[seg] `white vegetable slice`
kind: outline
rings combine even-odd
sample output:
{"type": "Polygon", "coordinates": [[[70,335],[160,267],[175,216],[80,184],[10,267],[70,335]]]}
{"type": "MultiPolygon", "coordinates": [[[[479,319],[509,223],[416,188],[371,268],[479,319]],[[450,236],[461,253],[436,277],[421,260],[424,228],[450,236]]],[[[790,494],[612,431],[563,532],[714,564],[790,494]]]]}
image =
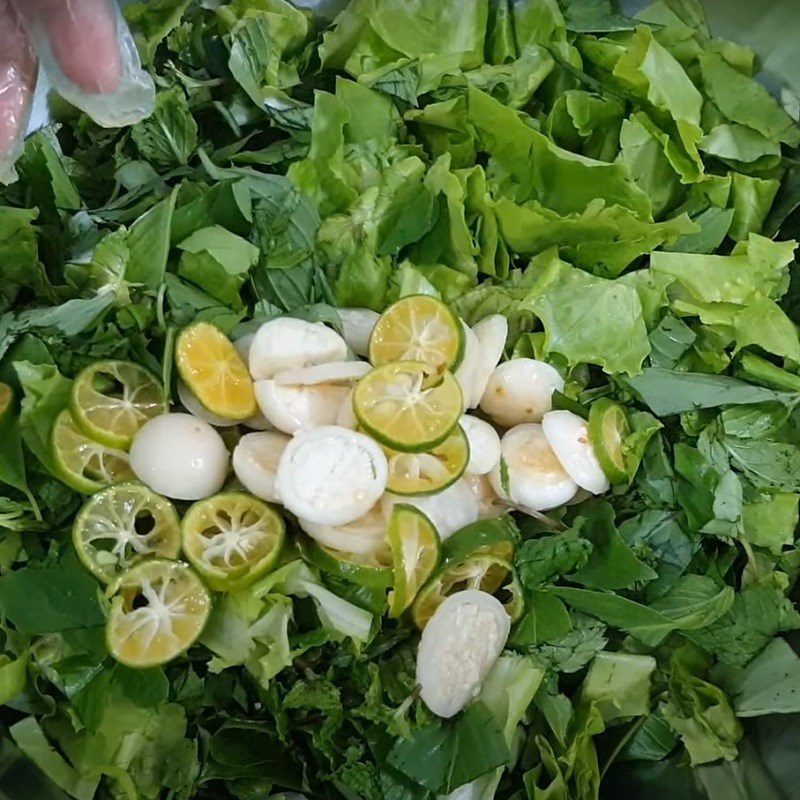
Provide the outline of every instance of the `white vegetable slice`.
{"type": "Polygon", "coordinates": [[[479,519],[490,519],[499,517],[511,510],[512,506],[495,492],[488,475],[468,475],[464,479],[478,502],[479,519]]]}
{"type": "Polygon", "coordinates": [[[130,464],[137,477],[153,490],[170,498],[181,500],[198,500],[211,496],[221,489],[226,477],[229,455],[224,443],[218,432],[206,422],[188,414],[172,413],[156,417],[146,423],[139,431],[133,441],[130,452],[130,464]]]}
{"type": "Polygon", "coordinates": [[[264,416],[275,428],[286,433],[293,434],[300,430],[334,424],[337,420],[342,406],[347,400],[350,394],[350,387],[333,384],[322,384],[313,386],[280,385],[272,380],[255,381],[254,387],[256,398],[264,416]]]}
{"type": "Polygon", "coordinates": [[[374,440],[362,434],[336,426],[325,426],[301,432],[289,443],[280,460],[277,474],[276,487],[284,505],[299,518],[321,525],[345,525],[367,514],[384,493],[388,475],[388,465],[384,452],[374,440]]]}
{"type": "Polygon", "coordinates": [[[322,545],[341,552],[364,555],[373,554],[385,547],[387,524],[379,502],[365,515],[346,525],[336,526],[321,525],[302,519],[298,520],[301,528],[312,538],[322,545]]]}
{"type": "Polygon", "coordinates": [[[177,393],[181,404],[188,413],[205,421],[215,427],[234,427],[239,423],[235,420],[231,420],[214,414],[206,409],[200,402],[191,390],[180,377],[178,378],[177,385],[177,393]]]}
{"type": "MultiPolygon", "coordinates": [[[[274,427],[261,412],[241,422],[244,427],[257,431],[267,431],[274,430],[274,427]]],[[[249,358],[250,348],[255,337],[255,334],[247,334],[233,342],[235,348],[245,363],[249,365],[249,358]]]]}
{"type": "Polygon", "coordinates": [[[464,333],[464,352],[462,360],[456,371],[455,376],[461,387],[465,408],[471,408],[477,406],[480,398],[475,401],[476,387],[476,371],[479,367],[480,355],[480,345],[477,338],[470,327],[460,320],[464,333]]]}
{"type": "Polygon", "coordinates": [[[281,455],[290,441],[290,437],[275,431],[250,433],[242,437],[233,452],[232,459],[233,468],[237,478],[247,491],[259,498],[268,502],[281,502],[275,487],[276,474],[281,455]]]}
{"type": "Polygon", "coordinates": [[[564,390],[564,382],[559,373],[551,366],[543,362],[532,359],[520,358],[505,362],[496,368],[490,377],[480,404],[481,409],[499,425],[509,428],[520,424],[541,422],[543,415],[552,409],[552,393],[564,390]]]}
{"type": "Polygon", "coordinates": [[[348,395],[346,400],[341,405],[336,421],[336,425],[353,430],[358,429],[358,422],[353,407],[353,391],[351,390],[348,395]]]}
{"type": "Polygon", "coordinates": [[[500,496],[508,499],[515,505],[538,511],[543,511],[563,505],[573,498],[579,487],[565,470],[545,437],[542,426],[538,424],[525,424],[514,427],[505,434],[501,441],[501,462],[492,472],[490,478],[494,489],[500,496]]]}
{"type": "Polygon", "coordinates": [[[372,369],[371,365],[364,361],[351,361],[334,362],[282,372],[277,374],[274,378],[275,383],[279,385],[292,385],[313,386],[328,383],[347,383],[351,384],[358,381],[372,369]]]}
{"type": "Polygon", "coordinates": [[[542,423],[543,433],[563,467],[579,487],[596,495],[606,492],[610,487],[610,483],[598,461],[590,440],[587,422],[568,410],[550,411],[544,416],[542,423]]]}
{"type": "Polygon", "coordinates": [[[503,315],[495,314],[485,318],[473,326],[472,330],[476,337],[479,345],[479,355],[474,377],[474,393],[470,407],[477,407],[480,403],[492,373],[500,362],[504,351],[508,335],[508,321],[503,315]]]}
{"type": "Polygon", "coordinates": [[[344,339],[346,343],[355,354],[362,357],[368,357],[369,351],[369,343],[372,332],[380,316],[377,312],[363,308],[339,308],[337,311],[342,322],[344,339]]]}
{"type": "Polygon", "coordinates": [[[484,475],[489,473],[498,465],[501,455],[500,438],[495,429],[487,422],[471,415],[464,415],[459,423],[466,434],[470,450],[470,458],[466,470],[468,474],[484,475]]]}
{"type": "Polygon", "coordinates": [[[466,706],[479,694],[481,685],[505,646],[510,630],[510,619],[501,602],[488,593],[476,590],[467,590],[450,595],[438,608],[422,632],[417,658],[416,673],[421,699],[434,714],[449,719],[466,706]]]}
{"type": "Polygon", "coordinates": [[[256,431],[270,431],[274,430],[274,427],[261,412],[251,417],[241,423],[246,428],[256,431]]]}
{"type": "Polygon", "coordinates": [[[336,361],[344,361],[347,354],[347,346],[343,338],[322,323],[312,323],[292,318],[282,317],[265,322],[256,333],[249,350],[249,365],[251,374],[255,380],[265,380],[270,379],[280,372],[336,361]]]}
{"type": "Polygon", "coordinates": [[[399,496],[388,494],[382,500],[383,511],[388,520],[392,509],[397,503],[410,504],[424,513],[436,528],[441,540],[447,539],[455,532],[479,519],[478,501],[465,480],[461,478],[451,486],[439,493],[427,495],[399,496]]]}

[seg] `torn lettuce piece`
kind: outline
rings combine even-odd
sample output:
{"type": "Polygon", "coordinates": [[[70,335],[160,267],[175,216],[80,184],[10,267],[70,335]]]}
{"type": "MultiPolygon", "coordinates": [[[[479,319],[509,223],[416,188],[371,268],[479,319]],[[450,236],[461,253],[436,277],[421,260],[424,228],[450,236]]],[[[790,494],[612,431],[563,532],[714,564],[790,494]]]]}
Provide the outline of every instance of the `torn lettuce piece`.
{"type": "Polygon", "coordinates": [[[609,373],[637,374],[650,350],[641,303],[636,290],[620,282],[594,276],[563,262],[553,250],[540,254],[529,268],[536,280],[521,307],[541,318],[545,331],[545,348],[547,352],[558,353],[566,358],[570,365],[585,363],[597,364],[609,373]]]}
{"type": "Polygon", "coordinates": [[[496,214],[504,240],[514,252],[524,255],[535,255],[556,245],[569,262],[600,277],[615,278],[639,257],[667,244],[673,243],[680,237],[698,232],[699,228],[684,214],[673,219],[658,223],[641,220],[632,212],[621,206],[607,207],[602,199],[591,202],[581,214],[559,215],[534,200],[519,206],[502,197],[496,204],[496,214]]]}

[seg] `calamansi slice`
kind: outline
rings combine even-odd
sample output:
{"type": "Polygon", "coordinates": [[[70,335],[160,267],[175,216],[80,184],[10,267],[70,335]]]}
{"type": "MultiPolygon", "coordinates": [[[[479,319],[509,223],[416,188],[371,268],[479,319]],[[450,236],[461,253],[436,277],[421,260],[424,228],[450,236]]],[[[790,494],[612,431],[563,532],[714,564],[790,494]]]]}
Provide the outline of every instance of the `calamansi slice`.
{"type": "Polygon", "coordinates": [[[197,322],[182,330],[177,340],[175,355],[177,367],[181,377],[201,404],[213,414],[232,420],[245,420],[255,415],[258,410],[251,376],[246,365],[232,343],[220,330],[210,323],[197,322]]]}
{"type": "Polygon", "coordinates": [[[426,295],[414,295],[402,298],[388,308],[380,317],[371,335],[369,346],[369,357],[372,364],[377,367],[394,361],[420,361],[440,371],[456,369],[462,360],[465,345],[462,325],[453,312],[443,303],[437,299],[426,295]]]}
{"type": "Polygon", "coordinates": [[[464,472],[469,461],[470,453],[469,445],[466,435],[461,427],[457,426],[442,444],[425,453],[405,453],[385,448],[389,466],[389,474],[386,489],[393,494],[404,496],[430,494],[442,491],[453,484],[464,472]]]}
{"type": "Polygon", "coordinates": [[[358,585],[373,588],[387,588],[392,586],[393,579],[392,566],[392,556],[388,543],[382,542],[372,551],[364,553],[349,553],[324,546],[309,538],[300,538],[298,543],[302,557],[309,563],[326,573],[358,585]]]}
{"type": "Polygon", "coordinates": [[[168,411],[163,388],[158,380],[146,369],[134,363],[125,361],[108,360],[95,363],[83,370],[72,384],[71,411],[77,425],[88,437],[114,448],[128,449],[136,433],[149,420],[168,411]]]}
{"type": "Polygon", "coordinates": [[[446,567],[461,563],[468,558],[479,555],[493,556],[512,563],[520,534],[512,518],[508,514],[494,519],[485,519],[462,528],[446,539],[442,548],[442,565],[446,567]]]}
{"type": "Polygon", "coordinates": [[[169,662],[186,650],[194,643],[204,628],[211,609],[211,599],[208,591],[196,573],[185,563],[176,561],[154,559],[141,562],[123,573],[110,589],[111,605],[106,625],[106,640],[109,652],[118,661],[132,668],[148,668],[169,662]]]}
{"type": "Polygon", "coordinates": [[[285,528],[282,518],[268,505],[254,496],[240,492],[226,492],[200,501],[191,506],[182,522],[182,541],[184,554],[211,587],[219,592],[243,588],[265,574],[276,562],[285,538],[285,528]]]}
{"type": "Polygon", "coordinates": [[[175,508],[170,501],[138,483],[126,483],[106,488],[96,494],[84,504],[75,520],[72,532],[75,549],[84,566],[103,582],[110,582],[135,563],[150,557],[176,558],[180,549],[180,521],[175,508]]]}
{"type": "Polygon", "coordinates": [[[440,541],[436,529],[427,517],[417,509],[409,505],[399,504],[394,506],[388,528],[388,540],[392,551],[394,580],[393,591],[389,594],[390,616],[399,617],[413,602],[420,588],[426,583],[436,568],[439,561],[440,549],[440,541]]]}
{"type": "Polygon", "coordinates": [[[454,566],[442,566],[418,594],[412,608],[412,617],[418,628],[423,629],[436,610],[447,597],[457,591],[468,589],[476,589],[493,595],[502,589],[506,597],[502,598],[510,616],[514,619],[520,614],[522,605],[521,592],[509,562],[491,555],[475,555],[454,566]]]}
{"type": "Polygon", "coordinates": [[[443,443],[456,427],[463,411],[463,398],[458,382],[450,372],[437,373],[424,363],[417,361],[397,361],[376,368],[358,382],[353,393],[353,409],[362,428],[382,444],[394,450],[404,452],[426,452],[443,443]]]}
{"type": "Polygon", "coordinates": [[[628,480],[628,468],[624,444],[631,431],[629,423],[623,407],[607,398],[601,398],[594,403],[590,410],[588,431],[591,445],[603,471],[612,483],[622,483],[628,480]]]}
{"type": "Polygon", "coordinates": [[[59,478],[66,484],[77,491],[86,494],[92,494],[109,485],[134,480],[135,476],[130,466],[128,454],[124,451],[108,447],[86,436],[77,426],[69,410],[64,410],[57,418],[51,433],[51,450],[55,467],[59,478]]]}

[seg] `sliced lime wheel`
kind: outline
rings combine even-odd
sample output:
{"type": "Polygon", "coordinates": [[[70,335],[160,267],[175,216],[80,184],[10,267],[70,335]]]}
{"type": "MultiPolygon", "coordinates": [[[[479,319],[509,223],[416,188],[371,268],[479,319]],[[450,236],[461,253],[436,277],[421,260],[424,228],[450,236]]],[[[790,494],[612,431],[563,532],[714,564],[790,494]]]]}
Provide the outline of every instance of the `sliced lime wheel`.
{"type": "Polygon", "coordinates": [[[285,528],[282,518],[266,503],[251,495],[240,492],[229,492],[213,496],[192,505],[182,520],[182,543],[184,553],[197,571],[214,590],[227,591],[243,588],[268,572],[277,562],[285,537],[285,528]]]}
{"type": "Polygon", "coordinates": [[[198,576],[187,564],[176,561],[154,559],[141,562],[123,573],[110,589],[111,605],[106,625],[106,640],[109,651],[117,661],[134,668],[148,668],[169,662],[189,648],[198,638],[204,627],[211,609],[211,599],[208,591],[198,576]]]}
{"type": "Polygon", "coordinates": [[[64,410],[57,418],[51,433],[51,447],[53,459],[59,478],[66,484],[77,491],[86,494],[92,494],[109,485],[135,480],[135,476],[130,466],[128,454],[124,451],[108,447],[86,436],[77,426],[69,410],[64,410]]]}
{"type": "Polygon", "coordinates": [[[442,548],[442,566],[457,565],[470,557],[484,555],[492,556],[511,563],[519,536],[518,530],[510,516],[506,515],[497,518],[481,520],[457,531],[444,542],[442,548]]]}
{"type": "Polygon", "coordinates": [[[430,494],[442,491],[451,485],[462,476],[469,461],[470,453],[468,440],[462,428],[458,426],[442,444],[425,453],[404,453],[385,448],[389,466],[387,490],[393,494],[405,496],[430,494]]]}
{"type": "Polygon", "coordinates": [[[628,467],[624,448],[624,444],[631,431],[624,408],[618,404],[606,398],[601,398],[592,404],[589,416],[589,438],[596,457],[603,471],[612,483],[622,483],[628,480],[628,467]]]}
{"type": "Polygon", "coordinates": [[[93,364],[82,371],[73,383],[71,399],[71,410],[74,420],[87,437],[113,448],[128,450],[136,433],[149,419],[167,412],[168,408],[160,382],[146,369],[132,362],[108,360],[93,364]]]}
{"type": "Polygon", "coordinates": [[[309,563],[322,571],[358,585],[374,588],[388,588],[392,586],[393,580],[391,551],[387,543],[381,543],[374,551],[367,553],[348,553],[323,546],[311,539],[303,537],[297,541],[302,557],[309,563]]]}
{"type": "Polygon", "coordinates": [[[84,566],[103,582],[110,582],[135,563],[149,557],[176,558],[180,549],[180,521],[175,508],[170,501],[141,484],[127,483],[109,487],[97,493],[85,503],[75,520],[72,532],[75,549],[84,566]]]}
{"type": "Polygon", "coordinates": [[[449,371],[439,375],[420,361],[399,361],[376,368],[358,382],[353,393],[353,407],[360,426],[382,444],[394,450],[404,452],[425,452],[443,443],[455,428],[463,411],[462,395],[457,381],[449,371]]]}
{"type": "Polygon", "coordinates": [[[459,320],[447,306],[438,299],[425,295],[412,295],[398,300],[381,315],[372,332],[369,345],[369,358],[374,367],[397,361],[420,361],[439,371],[455,371],[462,360],[465,346],[463,329],[459,320]]]}
{"type": "Polygon", "coordinates": [[[417,509],[409,505],[399,504],[394,506],[388,528],[388,540],[392,552],[394,580],[393,589],[389,596],[390,616],[399,617],[413,602],[418,592],[434,572],[439,562],[440,550],[440,540],[435,527],[425,515],[417,509]]]}
{"type": "Polygon", "coordinates": [[[466,589],[474,589],[493,594],[500,593],[510,617],[515,620],[522,611],[522,594],[511,565],[508,561],[489,555],[475,555],[453,566],[442,566],[418,594],[412,608],[412,617],[418,628],[423,629],[441,603],[450,595],[466,589]]]}

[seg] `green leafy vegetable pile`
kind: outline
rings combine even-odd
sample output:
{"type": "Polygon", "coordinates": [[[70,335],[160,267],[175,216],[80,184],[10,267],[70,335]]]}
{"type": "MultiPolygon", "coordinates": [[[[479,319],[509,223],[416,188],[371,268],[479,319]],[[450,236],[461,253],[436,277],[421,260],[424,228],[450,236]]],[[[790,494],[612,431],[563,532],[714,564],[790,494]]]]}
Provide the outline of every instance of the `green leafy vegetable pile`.
{"type": "Polygon", "coordinates": [[[650,770],[662,787],[701,785],[714,797],[784,798],[772,782],[755,746],[741,742],[752,717],[800,712],[800,661],[783,635],[800,628],[792,598],[800,568],[797,534],[800,493],[800,272],[792,238],[800,229],[800,128],[759,82],[751,50],[710,36],[698,0],[659,0],[632,20],[601,0],[353,0],[327,29],[281,0],[153,0],[127,9],[138,45],[159,87],[155,114],[129,129],[104,130],[72,111],[28,140],[18,167],[21,179],[0,196],[0,376],[16,397],[0,420],[0,795],[5,799],[180,798],[257,800],[288,789],[321,799],[428,800],[465,786],[473,799],[587,800],[613,796],[600,779],[650,770]],[[336,307],[383,307],[413,292],[439,296],[470,324],[499,311],[511,321],[508,354],[546,359],[568,381],[556,404],[585,415],[596,400],[610,396],[625,406],[631,430],[624,446],[629,479],[610,494],[537,519],[520,516],[516,568],[527,608],[477,701],[451,723],[435,720],[415,695],[416,630],[410,622],[387,620],[385,593],[324,576],[295,559],[248,591],[218,597],[201,642],[165,668],[135,671],[111,661],[102,636],[107,602],[75,556],[68,532],[82,498],[55,478],[48,436],[78,371],[101,358],[126,358],[149,368],[171,387],[174,338],[181,327],[200,318],[238,335],[281,313],[340,326],[336,307]],[[712,764],[693,772],[663,766],[712,764]]]}

